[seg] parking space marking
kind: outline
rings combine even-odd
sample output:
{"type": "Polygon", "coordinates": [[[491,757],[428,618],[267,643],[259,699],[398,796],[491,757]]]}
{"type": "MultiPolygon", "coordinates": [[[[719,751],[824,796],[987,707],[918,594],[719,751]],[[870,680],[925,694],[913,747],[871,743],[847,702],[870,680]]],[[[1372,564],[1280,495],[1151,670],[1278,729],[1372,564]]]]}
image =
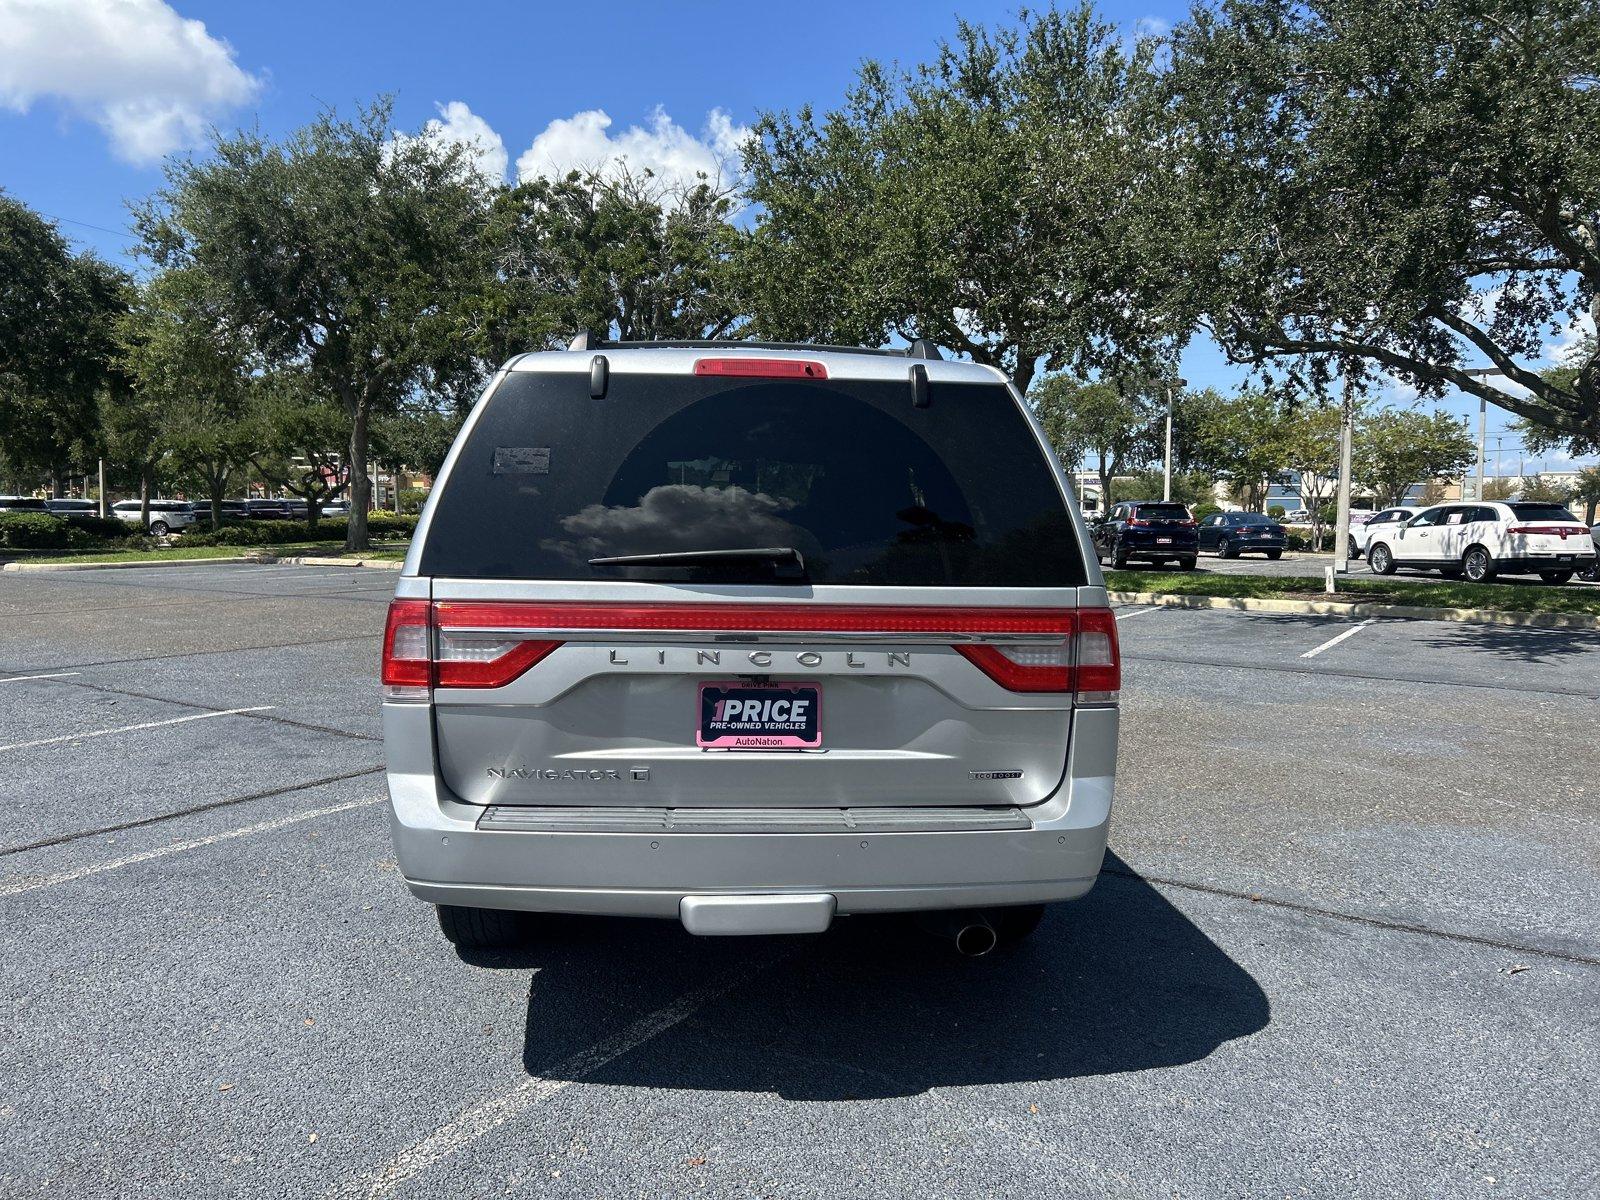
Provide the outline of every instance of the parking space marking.
{"type": "Polygon", "coordinates": [[[1151,612],[1158,611],[1162,606],[1153,606],[1145,608],[1128,611],[1116,612],[1115,619],[1119,621],[1151,612]]]}
{"type": "Polygon", "coordinates": [[[56,679],[77,676],[81,672],[73,671],[58,672],[26,675],[0,677],[0,684],[27,681],[31,680],[56,679]]]}
{"type": "Polygon", "coordinates": [[[119,727],[84,732],[4,745],[0,745],[0,752],[40,747],[127,732],[137,731],[226,716],[268,711],[276,706],[267,705],[200,713],[160,721],[148,722],[119,727]]]}
{"type": "Polygon", "coordinates": [[[641,1017],[614,1036],[576,1054],[553,1069],[550,1076],[529,1076],[513,1089],[474,1106],[395,1156],[388,1162],[325,1194],[328,1198],[379,1197],[388,1194],[435,1163],[453,1155],[530,1108],[550,1098],[692,1016],[697,1011],[797,952],[788,951],[752,968],[747,966],[726,972],[714,982],[689,991],[667,1005],[641,1017]]]}
{"type": "Polygon", "coordinates": [[[276,830],[312,819],[379,804],[384,797],[369,797],[277,818],[207,836],[173,843],[115,859],[35,878],[23,878],[0,882],[0,898],[7,897],[71,882],[125,867],[238,838],[276,830]]]}
{"type": "Polygon", "coordinates": [[[1316,657],[1325,651],[1353,636],[1374,622],[1375,618],[1369,618],[1348,629],[1300,656],[1304,660],[1316,657]]]}

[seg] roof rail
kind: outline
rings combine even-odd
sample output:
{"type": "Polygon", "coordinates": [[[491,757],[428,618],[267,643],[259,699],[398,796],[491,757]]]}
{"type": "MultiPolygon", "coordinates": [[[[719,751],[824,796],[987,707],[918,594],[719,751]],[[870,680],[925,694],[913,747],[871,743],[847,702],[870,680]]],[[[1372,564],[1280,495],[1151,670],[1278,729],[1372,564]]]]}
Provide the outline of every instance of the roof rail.
{"type": "Polygon", "coordinates": [[[906,347],[890,349],[794,342],[763,341],[732,339],[679,339],[608,341],[589,331],[581,331],[573,337],[567,348],[572,351],[594,351],[604,349],[746,349],[849,353],[931,360],[942,360],[942,354],[934,343],[926,339],[916,339],[906,347]]]}

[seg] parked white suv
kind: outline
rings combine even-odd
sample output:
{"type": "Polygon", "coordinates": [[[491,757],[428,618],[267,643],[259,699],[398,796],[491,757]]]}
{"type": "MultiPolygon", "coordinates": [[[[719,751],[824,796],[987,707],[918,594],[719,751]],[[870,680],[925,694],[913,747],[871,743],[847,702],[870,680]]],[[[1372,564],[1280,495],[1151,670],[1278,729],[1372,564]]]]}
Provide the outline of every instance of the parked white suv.
{"type": "Polygon", "coordinates": [[[1444,574],[1482,583],[1499,574],[1538,574],[1546,583],[1563,584],[1595,562],[1596,549],[1590,530],[1561,505],[1535,502],[1447,504],[1426,509],[1403,524],[1389,526],[1372,537],[1367,550],[1371,571],[1386,575],[1401,567],[1441,570],[1444,574]]]}
{"type": "MultiPolygon", "coordinates": [[[[184,501],[168,500],[150,500],[149,506],[148,532],[159,536],[194,525],[199,518],[192,504],[184,501]]],[[[129,524],[138,525],[141,519],[141,503],[137,500],[127,500],[113,504],[110,515],[129,524]]]]}
{"type": "Polygon", "coordinates": [[[965,953],[982,953],[1035,927],[1045,903],[1084,895],[1101,869],[1114,784],[1120,677],[1116,627],[1099,567],[1059,465],[1022,398],[998,370],[939,358],[919,343],[906,353],[732,343],[599,343],[582,337],[572,351],[522,355],[500,371],[469,417],[432,490],[400,576],[383,643],[384,733],[397,863],[413,894],[437,905],[442,931],[458,945],[492,945],[521,937],[530,911],[674,918],[694,934],[818,933],[838,915],[896,911],[936,913],[965,953]]]}
{"type": "Polygon", "coordinates": [[[1361,559],[1374,539],[1385,540],[1399,527],[1416,515],[1421,509],[1417,507],[1401,505],[1381,510],[1372,515],[1364,523],[1356,524],[1352,512],[1352,523],[1349,534],[1348,557],[1352,559],[1361,559]]]}

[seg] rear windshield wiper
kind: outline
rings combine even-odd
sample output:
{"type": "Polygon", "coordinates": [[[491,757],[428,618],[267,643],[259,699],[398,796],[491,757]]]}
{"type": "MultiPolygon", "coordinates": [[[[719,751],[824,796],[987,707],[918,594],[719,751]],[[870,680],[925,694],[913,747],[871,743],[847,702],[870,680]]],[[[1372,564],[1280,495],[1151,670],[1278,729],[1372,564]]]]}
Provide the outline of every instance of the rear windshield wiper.
{"type": "Polygon", "coordinates": [[[666,552],[591,558],[587,564],[594,567],[638,568],[643,567],[688,568],[707,568],[713,571],[735,569],[744,566],[771,566],[773,578],[784,580],[803,580],[807,578],[804,559],[799,551],[791,547],[765,547],[666,552]]]}

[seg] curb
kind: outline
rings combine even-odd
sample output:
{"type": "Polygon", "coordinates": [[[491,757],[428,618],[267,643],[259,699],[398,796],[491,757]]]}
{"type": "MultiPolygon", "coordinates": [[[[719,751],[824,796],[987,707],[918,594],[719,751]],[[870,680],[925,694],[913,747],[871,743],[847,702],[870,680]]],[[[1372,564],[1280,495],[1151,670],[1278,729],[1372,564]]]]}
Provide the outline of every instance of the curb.
{"type": "Polygon", "coordinates": [[[1389,617],[1418,620],[1528,627],[1591,630],[1600,629],[1600,615],[1390,605],[1371,602],[1315,601],[1274,598],[1220,597],[1199,595],[1108,591],[1109,600],[1118,603],[1181,607],[1195,609],[1229,609],[1243,611],[1353,617],[1389,617]]]}
{"type": "Polygon", "coordinates": [[[399,571],[404,565],[403,560],[384,560],[319,556],[290,556],[263,559],[282,565],[319,566],[337,566],[399,571]]]}
{"type": "Polygon", "coordinates": [[[146,561],[126,560],[103,562],[34,563],[16,561],[0,564],[0,570],[11,572],[67,572],[84,570],[170,568],[206,566],[221,564],[257,563],[263,561],[260,556],[229,556],[208,558],[146,561]]]}

